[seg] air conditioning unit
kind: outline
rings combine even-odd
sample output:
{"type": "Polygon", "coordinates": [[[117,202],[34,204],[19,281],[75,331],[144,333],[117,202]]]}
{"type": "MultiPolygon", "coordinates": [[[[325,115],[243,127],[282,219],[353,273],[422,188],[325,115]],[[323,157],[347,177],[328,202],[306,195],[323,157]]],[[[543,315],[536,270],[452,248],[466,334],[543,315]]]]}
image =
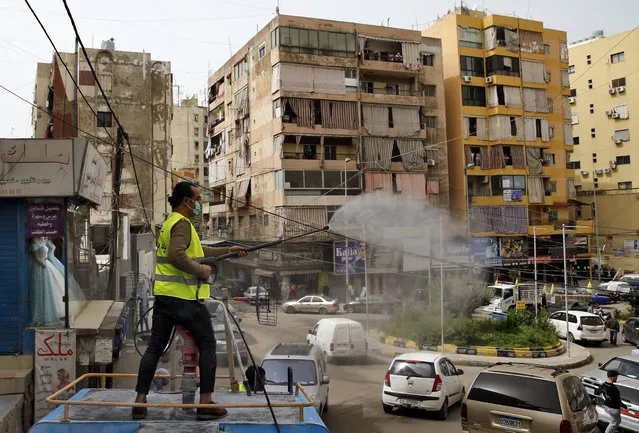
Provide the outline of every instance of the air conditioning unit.
{"type": "Polygon", "coordinates": [[[602,169],[598,169],[594,172],[598,175],[602,175],[603,174],[603,170],[602,169]]]}
{"type": "Polygon", "coordinates": [[[618,113],[614,112],[611,114],[611,118],[616,119],[618,119],[620,117],[618,113]]]}
{"type": "Polygon", "coordinates": [[[611,94],[611,95],[616,93],[616,89],[614,88],[610,88],[609,90],[609,94],[611,94]]]}
{"type": "Polygon", "coordinates": [[[615,144],[620,145],[622,144],[622,140],[620,139],[616,139],[615,142],[615,144]]]}
{"type": "Polygon", "coordinates": [[[582,170],[581,169],[580,174],[585,177],[588,175],[588,171],[586,170],[582,170]]]}
{"type": "Polygon", "coordinates": [[[621,93],[625,92],[625,86],[619,86],[621,87],[617,87],[616,90],[617,93],[621,93]]]}
{"type": "Polygon", "coordinates": [[[427,165],[430,166],[435,166],[436,164],[436,160],[432,159],[428,159],[427,161],[427,165]]]}
{"type": "Polygon", "coordinates": [[[472,76],[464,76],[463,78],[466,83],[468,83],[472,81],[472,76]]]}
{"type": "Polygon", "coordinates": [[[485,80],[486,83],[489,84],[493,83],[493,77],[486,77],[485,80]]]}
{"type": "Polygon", "coordinates": [[[611,173],[611,169],[609,168],[604,168],[603,170],[605,174],[609,174],[611,173]]]}
{"type": "Polygon", "coordinates": [[[610,168],[613,170],[617,168],[617,164],[616,161],[611,160],[610,163],[610,168]]]}
{"type": "Polygon", "coordinates": [[[569,104],[574,104],[576,102],[576,98],[574,97],[570,97],[568,98],[569,104]]]}
{"type": "Polygon", "coordinates": [[[489,176],[484,176],[480,179],[480,183],[483,184],[488,184],[489,182],[489,176]]]}
{"type": "Polygon", "coordinates": [[[611,116],[613,112],[612,110],[609,110],[605,112],[606,115],[610,117],[611,116]]]}

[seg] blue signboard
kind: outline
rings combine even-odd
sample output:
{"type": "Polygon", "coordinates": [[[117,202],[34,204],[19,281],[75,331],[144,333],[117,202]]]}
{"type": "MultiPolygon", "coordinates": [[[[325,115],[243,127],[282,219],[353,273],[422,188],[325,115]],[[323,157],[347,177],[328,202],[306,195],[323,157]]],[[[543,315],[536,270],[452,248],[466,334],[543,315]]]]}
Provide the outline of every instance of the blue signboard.
{"type": "Polygon", "coordinates": [[[499,266],[503,264],[500,255],[499,241],[497,237],[472,237],[471,241],[472,251],[475,263],[478,263],[484,265],[495,265],[499,266]]]}
{"type": "Polygon", "coordinates": [[[337,275],[345,275],[348,266],[348,274],[363,274],[365,271],[365,248],[363,244],[358,241],[339,241],[334,243],[334,273],[337,275]]]}

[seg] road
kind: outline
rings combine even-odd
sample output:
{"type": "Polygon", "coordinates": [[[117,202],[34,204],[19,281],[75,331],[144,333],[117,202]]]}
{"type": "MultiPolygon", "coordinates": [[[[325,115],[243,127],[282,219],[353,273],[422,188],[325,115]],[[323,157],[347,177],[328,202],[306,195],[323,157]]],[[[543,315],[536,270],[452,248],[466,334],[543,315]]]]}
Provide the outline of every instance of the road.
{"type": "MultiPolygon", "coordinates": [[[[329,412],[325,417],[325,421],[331,433],[351,433],[355,431],[367,431],[375,433],[411,433],[417,430],[424,431],[428,429],[443,433],[457,433],[461,431],[459,417],[459,407],[450,408],[448,420],[444,421],[435,420],[431,414],[407,413],[389,415],[384,413],[381,406],[381,386],[391,360],[369,359],[365,365],[339,365],[329,364],[328,373],[330,377],[329,412]]],[[[280,342],[305,342],[307,331],[323,316],[309,314],[298,314],[290,315],[279,312],[276,327],[258,325],[255,315],[250,309],[240,305],[237,310],[242,311],[242,328],[245,332],[248,344],[258,363],[265,352],[274,345],[280,342]]],[[[588,347],[594,359],[592,364],[572,370],[577,374],[595,367],[598,362],[604,362],[614,355],[629,354],[634,347],[629,345],[612,346],[606,342],[600,347],[588,347]]],[[[135,373],[139,362],[139,357],[128,347],[120,358],[116,371],[120,372],[135,373]]],[[[460,366],[464,371],[464,382],[467,390],[482,367],[460,366]]],[[[377,329],[388,319],[383,315],[369,315],[370,330],[377,329]]],[[[365,314],[340,314],[340,316],[350,318],[365,324],[365,314]]],[[[117,387],[134,387],[133,381],[122,381],[115,383],[117,387]]],[[[218,368],[218,375],[227,374],[226,368],[218,368]]],[[[218,382],[215,386],[227,386],[227,384],[218,382]]],[[[372,330],[369,338],[375,338],[372,330]]]]}

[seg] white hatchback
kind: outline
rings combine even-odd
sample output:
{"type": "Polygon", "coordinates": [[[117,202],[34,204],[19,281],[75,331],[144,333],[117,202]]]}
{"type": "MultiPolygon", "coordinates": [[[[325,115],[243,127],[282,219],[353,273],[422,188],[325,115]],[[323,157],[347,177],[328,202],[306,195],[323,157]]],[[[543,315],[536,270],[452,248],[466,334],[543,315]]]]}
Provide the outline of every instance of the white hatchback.
{"type": "Polygon", "coordinates": [[[396,408],[416,409],[436,412],[439,419],[446,420],[448,413],[448,407],[461,402],[465,394],[463,379],[463,371],[456,368],[451,361],[439,354],[422,352],[402,354],[393,360],[385,377],[382,394],[383,409],[386,413],[390,413],[396,408]]]}
{"type": "Polygon", "coordinates": [[[607,339],[606,332],[606,327],[605,323],[601,317],[595,314],[582,311],[571,310],[567,311],[558,311],[550,315],[550,319],[557,331],[560,338],[567,338],[571,341],[591,341],[600,344],[607,339]],[[566,313],[568,316],[568,337],[566,337],[566,313]]]}

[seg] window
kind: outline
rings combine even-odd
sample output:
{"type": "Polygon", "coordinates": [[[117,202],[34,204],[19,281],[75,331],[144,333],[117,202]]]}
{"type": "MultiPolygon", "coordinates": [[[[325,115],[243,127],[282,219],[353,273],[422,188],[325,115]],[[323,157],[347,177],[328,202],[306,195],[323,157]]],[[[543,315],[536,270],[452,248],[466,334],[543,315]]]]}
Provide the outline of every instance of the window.
{"type": "Polygon", "coordinates": [[[546,165],[555,165],[555,154],[551,153],[544,153],[543,157],[546,165]]]}
{"type": "Polygon", "coordinates": [[[196,140],[195,139],[194,144],[195,149],[199,149],[199,142],[200,141],[196,140]]]}
{"type": "Polygon", "coordinates": [[[573,136],[573,145],[578,145],[580,144],[580,140],[579,136],[573,136]]]}
{"type": "Polygon", "coordinates": [[[491,178],[492,192],[492,196],[498,196],[503,195],[503,191],[512,189],[521,190],[523,195],[525,195],[526,187],[526,176],[492,176],[491,178]]]}
{"type": "Polygon", "coordinates": [[[199,118],[198,114],[194,114],[194,121],[195,123],[199,122],[199,118]]]}
{"type": "Polygon", "coordinates": [[[550,44],[544,44],[544,52],[546,55],[550,55],[551,51],[551,47],[550,44]]]}
{"type": "Polygon", "coordinates": [[[591,138],[595,138],[596,136],[595,128],[591,128],[591,138]]]}
{"type": "Polygon", "coordinates": [[[194,134],[195,136],[199,136],[199,127],[194,127],[194,134]]]}
{"type": "Polygon", "coordinates": [[[580,161],[571,161],[566,164],[566,168],[569,169],[577,170],[581,168],[581,166],[580,161]]]}
{"type": "MultiPolygon", "coordinates": [[[[424,126],[427,128],[436,128],[437,126],[437,117],[435,116],[424,116],[424,126]]],[[[475,132],[476,130],[476,118],[474,118],[475,122],[475,132]]]]}
{"type": "Polygon", "coordinates": [[[263,226],[268,226],[269,224],[269,215],[265,213],[264,213],[262,218],[263,226]]]}
{"type": "Polygon", "coordinates": [[[434,66],[434,55],[432,54],[422,54],[422,64],[425,66],[434,66]]]}
{"type": "Polygon", "coordinates": [[[629,141],[630,139],[629,129],[624,129],[620,130],[615,130],[614,135],[615,142],[616,141],[620,140],[623,141],[629,141]]]}
{"type": "Polygon", "coordinates": [[[550,196],[557,191],[557,182],[555,181],[548,181],[546,187],[545,194],[546,196],[550,196]]]}
{"type": "Polygon", "coordinates": [[[279,45],[279,28],[275,28],[271,33],[271,47],[273,48],[279,45]]]}
{"type": "MultiPolygon", "coordinates": [[[[299,383],[305,386],[315,385],[317,382],[317,376],[315,363],[311,360],[289,359],[268,359],[263,361],[262,366],[265,369],[267,382],[277,385],[287,385],[289,367],[292,372],[294,383],[299,383]]],[[[311,297],[300,298],[300,302],[311,302],[311,297]]]]}
{"type": "Polygon", "coordinates": [[[514,57],[510,57],[494,55],[486,58],[486,76],[495,75],[500,75],[520,77],[520,70],[519,59],[514,57]]]}
{"type": "Polygon", "coordinates": [[[630,164],[630,156],[628,155],[624,155],[626,156],[618,156],[616,157],[616,161],[617,165],[623,165],[630,164]]]}
{"type": "Polygon", "coordinates": [[[475,28],[458,26],[458,33],[459,45],[464,47],[475,48],[482,48],[482,30],[475,28]]]}
{"type": "Polygon", "coordinates": [[[97,127],[111,127],[112,125],[112,114],[113,113],[109,112],[98,111],[97,114],[97,127]]]}
{"type": "Polygon", "coordinates": [[[257,221],[257,216],[255,215],[250,215],[249,218],[249,228],[253,228],[256,227],[257,221]]]}
{"type": "Polygon", "coordinates": [[[547,98],[547,104],[549,114],[554,112],[554,102],[553,98],[547,98]]]}
{"type": "MultiPolygon", "coordinates": [[[[548,222],[553,222],[558,220],[558,211],[556,210],[550,210],[547,215],[548,215],[548,222]]],[[[566,321],[565,320],[565,315],[564,315],[562,320],[566,321]]]]}
{"type": "Polygon", "coordinates": [[[477,106],[486,107],[486,93],[485,95],[486,88],[477,86],[462,86],[462,105],[467,106],[477,106]]]}
{"type": "Polygon", "coordinates": [[[461,74],[463,76],[471,76],[484,77],[484,59],[479,57],[464,56],[460,56],[461,74]]]}
{"type": "Polygon", "coordinates": [[[337,158],[337,146],[329,145],[331,146],[326,146],[324,147],[325,155],[325,160],[336,160],[337,158]]]}
{"type": "Polygon", "coordinates": [[[589,107],[589,111],[592,115],[594,112],[594,104],[590,104],[589,107]]]}
{"type": "Polygon", "coordinates": [[[510,116],[510,122],[511,136],[515,137],[516,135],[517,137],[517,122],[515,117],[514,116],[510,116]]]}
{"type": "Polygon", "coordinates": [[[576,89],[570,89],[570,95],[571,97],[575,97],[577,96],[577,92],[576,89]]]}
{"type": "Polygon", "coordinates": [[[345,78],[352,79],[356,79],[357,77],[357,70],[355,69],[348,68],[344,70],[345,74],[345,78]]]}
{"type": "Polygon", "coordinates": [[[495,405],[526,409],[534,407],[536,411],[557,414],[561,414],[561,407],[556,382],[524,376],[505,374],[497,374],[489,372],[482,372],[478,376],[468,395],[468,400],[477,401],[495,405]]]}
{"type": "Polygon", "coordinates": [[[280,51],[306,54],[310,54],[340,57],[356,57],[356,36],[352,33],[342,33],[320,30],[299,29],[286,27],[280,27],[280,51]]]}
{"type": "Polygon", "coordinates": [[[592,63],[591,60],[591,55],[588,55],[586,56],[587,60],[587,64],[590,65],[592,63]]]}
{"type": "Polygon", "coordinates": [[[625,86],[626,84],[626,78],[624,77],[620,77],[622,78],[613,79],[611,83],[612,87],[618,87],[625,86]]]}
{"type": "Polygon", "coordinates": [[[390,374],[393,375],[408,377],[427,378],[434,378],[436,373],[435,368],[433,363],[427,362],[404,360],[396,360],[390,368],[390,374]]]}
{"type": "Polygon", "coordinates": [[[469,122],[469,136],[477,136],[477,118],[475,117],[470,117],[468,118],[469,122]]]}
{"type": "Polygon", "coordinates": [[[588,82],[588,88],[591,89],[593,88],[593,84],[592,79],[589,79],[588,82]]]}
{"type": "Polygon", "coordinates": [[[632,183],[631,181],[628,181],[624,182],[618,182],[618,189],[621,190],[625,190],[632,189],[632,183]]]}
{"type": "Polygon", "coordinates": [[[436,86],[434,85],[424,85],[423,87],[425,96],[435,96],[436,88],[436,86]]]}
{"type": "Polygon", "coordinates": [[[573,65],[569,65],[568,70],[569,74],[571,74],[575,73],[575,66],[573,65]]]}
{"type": "Polygon", "coordinates": [[[246,56],[243,59],[234,65],[233,74],[233,79],[236,80],[245,75],[247,71],[248,67],[247,59],[246,56]]]}
{"type": "Polygon", "coordinates": [[[610,60],[612,64],[622,62],[625,60],[624,56],[624,52],[618,52],[620,53],[615,53],[610,56],[610,60]]]}
{"type": "Polygon", "coordinates": [[[261,45],[258,51],[258,59],[262,59],[265,55],[266,53],[265,49],[265,45],[261,45]]]}

